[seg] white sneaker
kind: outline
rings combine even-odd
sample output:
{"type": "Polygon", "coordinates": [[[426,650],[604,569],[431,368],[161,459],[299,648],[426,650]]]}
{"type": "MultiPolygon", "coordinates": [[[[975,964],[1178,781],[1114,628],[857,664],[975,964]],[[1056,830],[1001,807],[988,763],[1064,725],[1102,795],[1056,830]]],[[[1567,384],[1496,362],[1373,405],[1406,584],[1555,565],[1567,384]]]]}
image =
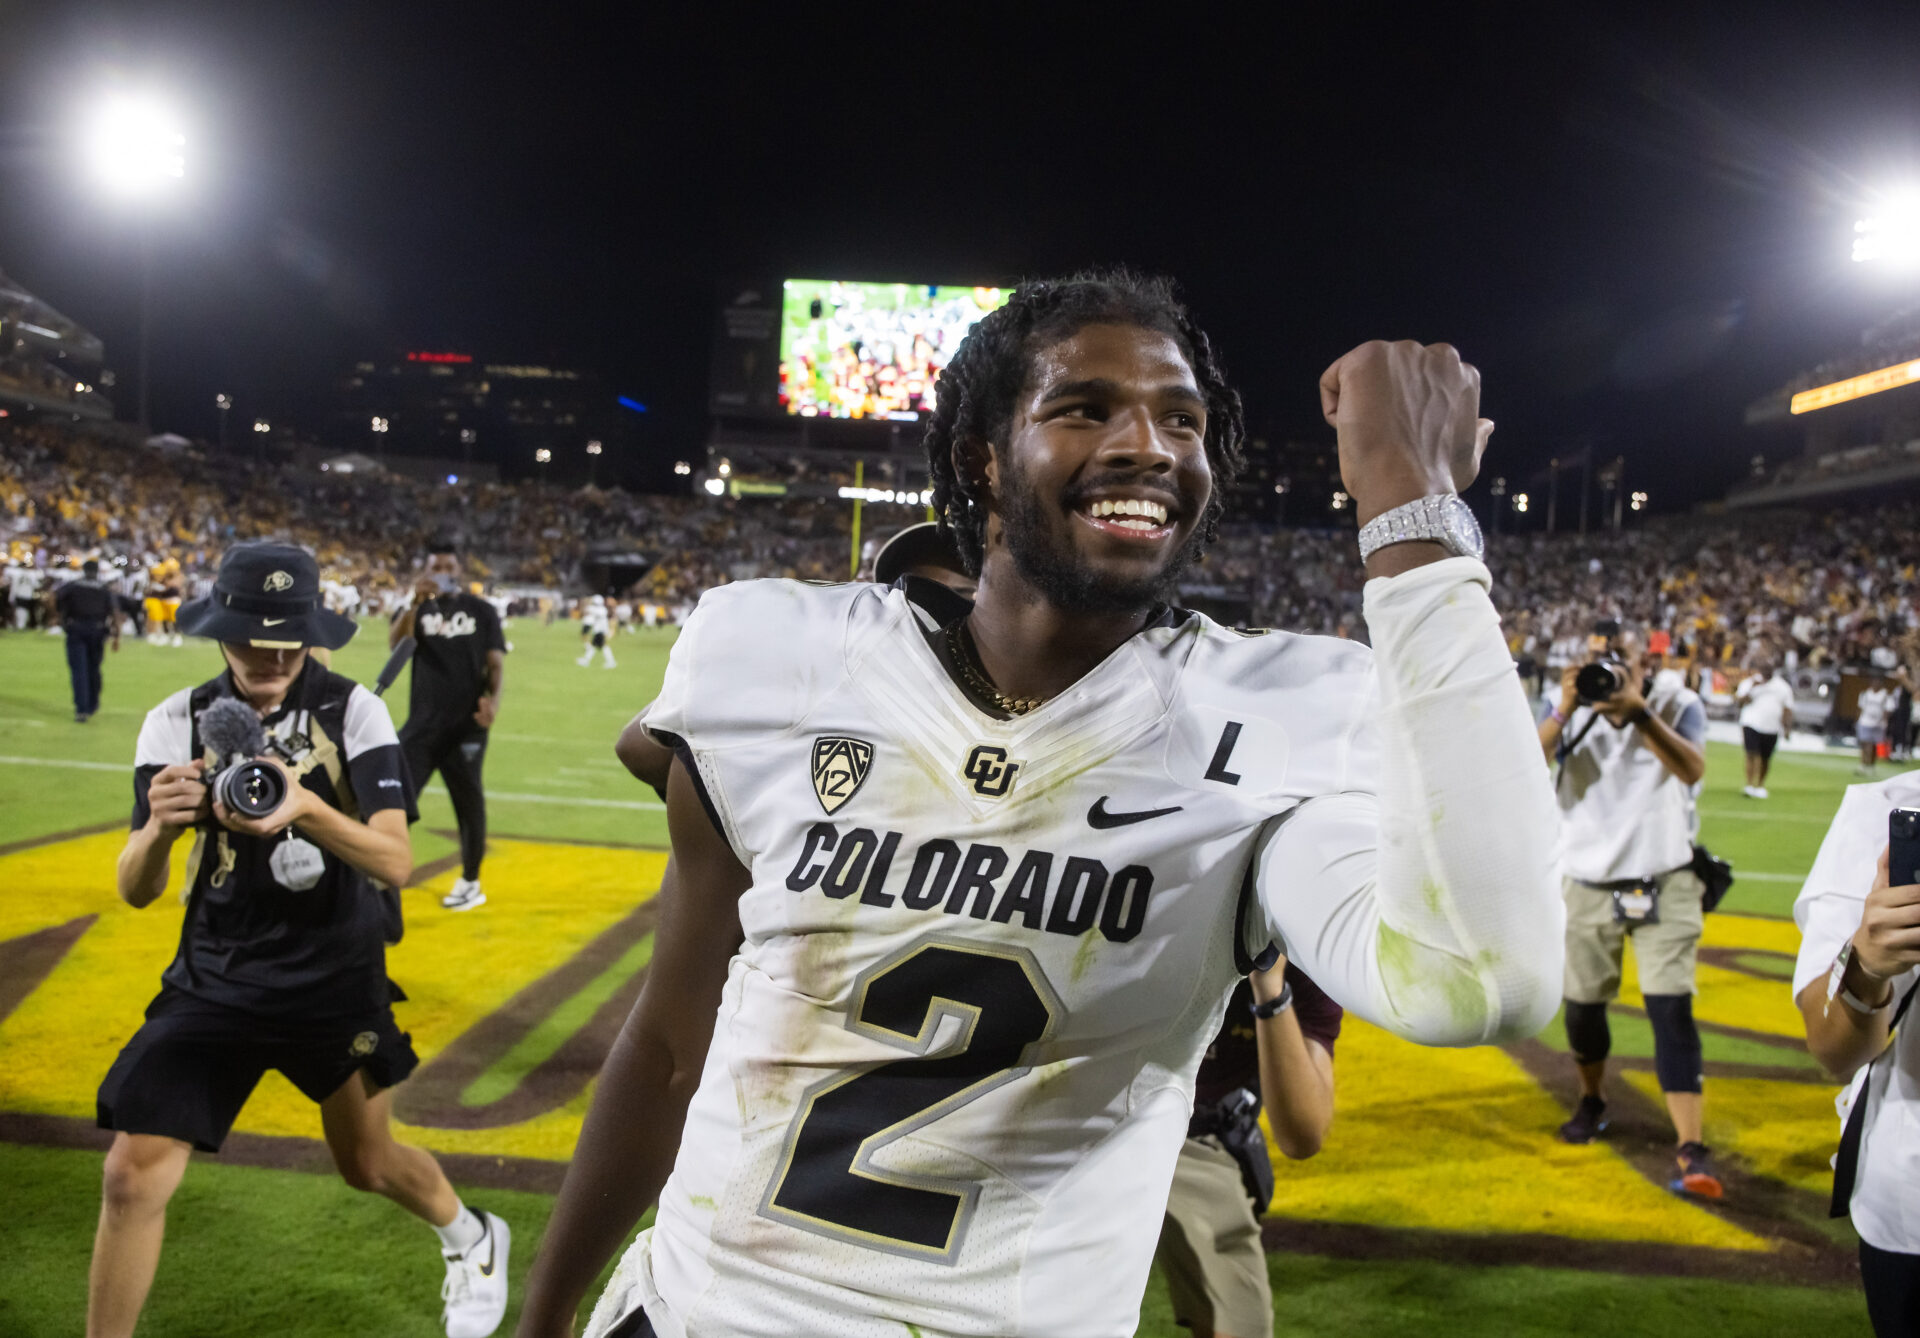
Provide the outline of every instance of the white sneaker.
{"type": "Polygon", "coordinates": [[[1743,793],[1745,797],[1751,798],[1755,798],[1759,797],[1757,787],[1749,784],[1743,787],[1743,793]]]}
{"type": "Polygon", "coordinates": [[[587,667],[590,663],[591,659],[591,655],[580,657],[574,662],[581,667],[587,667]]]}
{"type": "Polygon", "coordinates": [[[180,647],[184,645],[183,636],[178,633],[174,633],[171,638],[170,645],[173,647],[180,647]]]}
{"type": "Polygon", "coordinates": [[[604,667],[610,670],[615,668],[616,664],[612,657],[608,656],[605,661],[604,667]]]}
{"type": "Polygon", "coordinates": [[[444,1326],[448,1338],[488,1338],[501,1324],[508,1304],[508,1262],[511,1234],[507,1224],[499,1217],[483,1210],[476,1210],[488,1229],[484,1237],[462,1255],[446,1255],[446,1274],[442,1289],[444,1326]]]}
{"type": "Polygon", "coordinates": [[[1764,787],[1755,787],[1752,791],[1752,797],[1763,800],[1769,798],[1769,791],[1764,787]]]}
{"type": "Polygon", "coordinates": [[[443,908],[453,911],[463,911],[473,909],[485,904],[487,899],[481,888],[479,880],[470,880],[463,878],[457,880],[452,889],[441,901],[443,908]]]}

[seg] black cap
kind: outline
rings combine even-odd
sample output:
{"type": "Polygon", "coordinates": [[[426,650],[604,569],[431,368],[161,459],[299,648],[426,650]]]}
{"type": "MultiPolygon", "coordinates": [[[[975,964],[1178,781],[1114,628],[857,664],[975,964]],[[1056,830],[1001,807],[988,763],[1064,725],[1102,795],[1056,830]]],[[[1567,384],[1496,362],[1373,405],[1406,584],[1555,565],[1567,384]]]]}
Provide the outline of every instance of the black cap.
{"type": "Polygon", "coordinates": [[[247,543],[230,548],[223,556],[212,595],[183,605],[177,617],[182,632],[227,643],[267,648],[321,647],[334,650],[348,643],[359,629],[351,619],[323,608],[317,562],[304,548],[285,544],[247,543]]]}
{"type": "Polygon", "coordinates": [[[935,522],[921,522],[895,533],[877,552],[874,562],[874,578],[877,584],[890,586],[911,567],[934,566],[965,577],[965,570],[951,534],[935,522]]]}

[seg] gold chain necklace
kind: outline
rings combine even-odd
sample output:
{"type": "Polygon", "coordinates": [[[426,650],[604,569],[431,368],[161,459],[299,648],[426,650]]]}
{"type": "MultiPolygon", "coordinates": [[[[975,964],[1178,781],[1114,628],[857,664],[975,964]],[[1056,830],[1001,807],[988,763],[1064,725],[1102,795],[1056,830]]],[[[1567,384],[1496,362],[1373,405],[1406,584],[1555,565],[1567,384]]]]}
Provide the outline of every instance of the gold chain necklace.
{"type": "Polygon", "coordinates": [[[950,655],[975,693],[989,701],[994,707],[1014,716],[1022,716],[1043,705],[1042,699],[1017,697],[998,690],[987,676],[971,645],[971,639],[963,634],[964,618],[949,625],[945,632],[950,655]]]}

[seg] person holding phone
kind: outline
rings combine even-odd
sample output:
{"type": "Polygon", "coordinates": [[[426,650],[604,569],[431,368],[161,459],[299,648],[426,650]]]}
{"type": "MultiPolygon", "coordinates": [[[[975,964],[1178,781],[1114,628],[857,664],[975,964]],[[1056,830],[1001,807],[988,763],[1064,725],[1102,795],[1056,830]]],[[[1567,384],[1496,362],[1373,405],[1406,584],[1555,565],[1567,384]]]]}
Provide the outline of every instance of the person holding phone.
{"type": "Polygon", "coordinates": [[[1898,1026],[1912,1001],[1920,965],[1920,774],[1906,773],[1877,784],[1850,786],[1794,907],[1803,938],[1792,984],[1811,1052],[1831,1074],[1850,1083],[1839,1102],[1844,1126],[1833,1197],[1833,1216],[1849,1215],[1860,1237],[1861,1272],[1871,1320],[1880,1338],[1920,1333],[1920,1214],[1915,1213],[1915,1186],[1920,1183],[1920,1028],[1898,1026]]]}

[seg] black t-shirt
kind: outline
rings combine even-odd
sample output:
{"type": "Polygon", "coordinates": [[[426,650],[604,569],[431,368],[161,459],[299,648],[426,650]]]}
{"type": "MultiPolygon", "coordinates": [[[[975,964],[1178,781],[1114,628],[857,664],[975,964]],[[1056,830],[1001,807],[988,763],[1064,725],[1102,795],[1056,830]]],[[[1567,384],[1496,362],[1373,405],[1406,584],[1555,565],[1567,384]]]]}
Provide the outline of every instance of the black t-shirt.
{"type": "Polygon", "coordinates": [[[491,604],[478,596],[465,592],[433,597],[420,603],[415,621],[416,648],[414,652],[410,694],[409,726],[469,724],[480,697],[488,691],[487,654],[491,651],[505,652],[506,647],[497,613],[491,604]]]}
{"type": "MultiPolygon", "coordinates": [[[[1256,1025],[1250,1011],[1253,1000],[1251,983],[1242,978],[1229,1000],[1222,1028],[1207,1051],[1196,1077],[1195,1108],[1214,1104],[1229,1093],[1243,1087],[1260,1094],[1256,1025]]],[[[1293,1009],[1306,1039],[1321,1044],[1332,1055],[1342,1024],[1345,1011],[1290,961],[1284,975],[1294,992],[1293,1009]]]]}
{"type": "MultiPolygon", "coordinates": [[[[310,840],[305,843],[319,856],[318,877],[302,890],[283,884],[272,865],[276,849],[289,841],[287,834],[263,840],[210,823],[196,832],[189,862],[190,897],[175,958],[162,976],[166,984],[212,1002],[270,1016],[342,1017],[384,1007],[391,998],[384,957],[389,914],[385,893],[367,875],[310,840]]],[[[387,708],[369,690],[309,659],[281,707],[262,723],[304,785],[328,804],[356,818],[409,804],[407,775],[387,708]]],[[[132,827],[141,828],[150,816],[147,787],[159,769],[205,756],[214,765],[198,734],[196,717],[214,698],[235,695],[229,674],[177,693],[148,713],[137,747],[132,827]]]]}
{"type": "Polygon", "coordinates": [[[100,582],[83,578],[62,585],[55,595],[55,605],[62,623],[77,628],[95,629],[108,627],[116,605],[115,597],[100,582]]]}

